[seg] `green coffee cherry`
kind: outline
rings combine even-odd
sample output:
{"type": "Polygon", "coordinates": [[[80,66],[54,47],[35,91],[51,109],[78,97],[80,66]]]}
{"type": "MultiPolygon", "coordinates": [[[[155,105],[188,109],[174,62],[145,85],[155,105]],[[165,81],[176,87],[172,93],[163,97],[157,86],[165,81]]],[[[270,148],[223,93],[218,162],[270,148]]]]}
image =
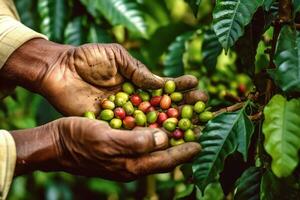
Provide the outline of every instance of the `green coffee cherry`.
{"type": "Polygon", "coordinates": [[[134,93],[135,89],[133,84],[129,82],[125,82],[122,86],[122,90],[126,93],[130,95],[130,94],[134,93]]]}
{"type": "Polygon", "coordinates": [[[185,130],[190,129],[192,125],[191,121],[190,120],[186,118],[183,118],[179,120],[178,125],[180,129],[185,130]]]}
{"type": "Polygon", "coordinates": [[[114,102],[111,101],[107,99],[106,99],[102,101],[101,105],[102,109],[108,109],[112,110],[116,107],[115,106],[114,102]]]}
{"type": "Polygon", "coordinates": [[[179,102],[183,100],[183,94],[179,92],[174,92],[170,95],[172,102],[179,102]]]}
{"type": "Polygon", "coordinates": [[[107,109],[103,110],[102,110],[100,114],[100,118],[101,120],[110,121],[112,118],[113,120],[114,114],[115,113],[111,110],[107,109]]]}
{"type": "Polygon", "coordinates": [[[175,82],[171,80],[169,80],[165,83],[164,88],[165,93],[170,94],[174,92],[176,88],[175,82]]]}
{"type": "Polygon", "coordinates": [[[122,98],[124,98],[127,102],[129,99],[129,95],[127,93],[123,92],[119,92],[115,95],[116,99],[117,97],[122,98]]]}
{"type": "Polygon", "coordinates": [[[96,119],[95,114],[93,112],[89,111],[84,113],[84,117],[88,118],[89,119],[96,119]]]}
{"type": "Polygon", "coordinates": [[[173,138],[170,139],[170,144],[171,146],[175,146],[180,145],[185,143],[186,142],[182,139],[179,139],[177,140],[173,138]]]}
{"type": "Polygon", "coordinates": [[[118,92],[115,97],[115,104],[120,107],[124,105],[129,99],[129,98],[128,94],[127,94],[123,92],[118,92]]]}
{"type": "Polygon", "coordinates": [[[147,122],[151,124],[157,121],[157,119],[158,115],[156,111],[152,111],[148,113],[147,114],[147,122]]]}
{"type": "Polygon", "coordinates": [[[111,95],[108,97],[108,101],[109,100],[113,102],[115,101],[115,95],[111,95]]]}
{"type": "Polygon", "coordinates": [[[200,113],[204,111],[205,109],[205,103],[201,101],[200,101],[196,102],[196,104],[194,106],[194,110],[196,113],[200,113]]]}
{"type": "Polygon", "coordinates": [[[199,120],[202,122],[206,122],[210,120],[214,117],[213,113],[209,111],[204,111],[206,112],[202,112],[199,116],[199,120]]]}
{"type": "Polygon", "coordinates": [[[113,118],[110,122],[111,123],[109,123],[111,128],[118,129],[120,129],[122,125],[122,120],[117,118],[113,118]]]}
{"type": "Polygon", "coordinates": [[[156,89],[158,90],[153,90],[152,92],[152,96],[161,96],[163,93],[163,89],[156,89]]]}
{"type": "Polygon", "coordinates": [[[193,130],[191,129],[187,129],[184,133],[184,140],[187,142],[191,142],[196,141],[196,136],[193,130]]]}
{"type": "Polygon", "coordinates": [[[145,125],[147,120],[146,116],[143,112],[140,112],[136,113],[135,117],[134,115],[135,119],[136,125],[140,126],[144,126],[145,125]]]}
{"type": "Polygon", "coordinates": [[[140,98],[141,96],[142,101],[149,101],[150,100],[150,96],[148,92],[142,91],[140,91],[139,94],[140,98]]]}
{"type": "Polygon", "coordinates": [[[176,123],[175,123],[171,120],[168,119],[163,122],[163,126],[166,130],[171,132],[175,130],[176,128],[176,123]]]}
{"type": "Polygon", "coordinates": [[[143,113],[144,114],[141,110],[135,110],[133,114],[134,118],[138,113],[143,113]]]}
{"type": "Polygon", "coordinates": [[[191,119],[193,115],[193,107],[190,105],[184,105],[181,112],[181,117],[184,118],[191,119]]]}
{"type": "Polygon", "coordinates": [[[135,111],[133,105],[129,100],[128,102],[127,102],[123,105],[123,109],[124,109],[127,115],[132,115],[134,112],[135,111]]]}

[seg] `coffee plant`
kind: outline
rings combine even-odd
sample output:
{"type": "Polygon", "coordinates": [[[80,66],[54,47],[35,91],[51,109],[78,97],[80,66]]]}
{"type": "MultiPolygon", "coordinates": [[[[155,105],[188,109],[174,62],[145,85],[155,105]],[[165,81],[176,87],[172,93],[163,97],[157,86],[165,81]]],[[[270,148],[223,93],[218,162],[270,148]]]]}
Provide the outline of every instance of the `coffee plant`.
{"type": "MultiPolygon", "coordinates": [[[[198,88],[206,91],[210,98],[205,106],[215,117],[207,122],[198,140],[202,147],[202,152],[190,163],[184,165],[170,173],[146,177],[130,183],[118,183],[95,178],[81,178],[62,173],[45,174],[40,172],[17,178],[13,186],[9,199],[156,199],[265,199],[269,200],[280,199],[300,199],[300,173],[299,160],[300,138],[300,38],[300,0],[295,0],[17,0],[16,3],[22,22],[28,26],[48,36],[51,41],[73,45],[96,42],[101,43],[117,42],[122,45],[135,57],[148,66],[150,70],[159,75],[176,77],[185,74],[195,75],[199,80],[198,88]]],[[[18,88],[12,96],[5,99],[0,105],[0,125],[8,129],[32,127],[60,116],[54,113],[46,119],[44,113],[49,111],[49,105],[40,97],[18,88]]],[[[117,112],[117,116],[122,115],[122,110],[115,109],[110,115],[109,120],[117,112]]],[[[118,128],[121,122],[116,118],[110,125],[118,128]]],[[[137,104],[138,98],[131,94],[131,102],[137,104]]],[[[110,108],[111,104],[107,102],[104,106],[110,108]]]]}

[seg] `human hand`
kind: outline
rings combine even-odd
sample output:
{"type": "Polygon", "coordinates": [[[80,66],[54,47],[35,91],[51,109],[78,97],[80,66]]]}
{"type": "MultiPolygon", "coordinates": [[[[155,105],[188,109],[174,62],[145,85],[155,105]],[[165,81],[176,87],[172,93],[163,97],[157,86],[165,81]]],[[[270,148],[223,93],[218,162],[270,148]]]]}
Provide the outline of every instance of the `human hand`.
{"type": "Polygon", "coordinates": [[[132,131],[120,130],[112,129],[104,122],[77,117],[69,117],[60,119],[40,127],[12,132],[17,148],[17,158],[16,175],[24,174],[35,170],[52,171],[65,171],[73,174],[87,176],[95,176],[118,181],[129,181],[148,174],[170,171],[179,164],[190,161],[201,149],[199,143],[190,142],[174,147],[166,149],[168,146],[168,139],[167,134],[158,129],[138,128],[132,131]]]}
{"type": "MultiPolygon", "coordinates": [[[[142,63],[130,56],[124,48],[117,44],[88,44],[77,47],[57,44],[43,39],[34,39],[27,42],[14,52],[1,71],[0,75],[12,82],[27,88],[32,91],[42,94],[59,111],[65,115],[81,115],[86,111],[91,111],[97,113],[100,111],[100,103],[101,99],[115,93],[121,89],[121,85],[126,78],[142,89],[155,89],[162,88],[166,79],[157,76],[151,73],[142,63]]],[[[187,75],[174,79],[177,90],[186,90],[191,89],[197,86],[198,82],[195,77],[187,75]]],[[[202,91],[194,91],[191,93],[187,93],[188,99],[195,97],[195,99],[206,101],[207,97],[202,91]]]]}

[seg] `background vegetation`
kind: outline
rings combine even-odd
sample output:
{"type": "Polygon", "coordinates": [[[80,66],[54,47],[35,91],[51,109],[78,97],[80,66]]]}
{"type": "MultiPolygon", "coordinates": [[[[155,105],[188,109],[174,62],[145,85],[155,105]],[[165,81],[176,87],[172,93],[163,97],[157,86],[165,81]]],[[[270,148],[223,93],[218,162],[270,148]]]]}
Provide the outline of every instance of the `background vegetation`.
{"type": "MultiPolygon", "coordinates": [[[[117,42],[123,45],[135,57],[142,61],[156,74],[175,77],[184,74],[192,74],[200,78],[199,88],[207,91],[210,96],[209,104],[217,117],[207,124],[199,141],[204,149],[192,164],[184,165],[170,173],[154,175],[129,183],[120,183],[94,178],[77,177],[64,173],[48,173],[36,172],[31,175],[15,178],[9,198],[13,200],[26,199],[153,199],[201,199],[214,200],[226,198],[231,199],[299,199],[299,187],[298,153],[300,146],[300,102],[299,97],[300,65],[300,39],[297,30],[297,12],[300,7],[300,0],[184,0],[17,0],[16,4],[23,23],[32,28],[47,35],[51,41],[76,45],[93,42],[106,43],[117,42]]],[[[17,129],[28,128],[46,123],[61,116],[40,96],[18,87],[14,94],[0,103],[0,128],[17,129]]]]}

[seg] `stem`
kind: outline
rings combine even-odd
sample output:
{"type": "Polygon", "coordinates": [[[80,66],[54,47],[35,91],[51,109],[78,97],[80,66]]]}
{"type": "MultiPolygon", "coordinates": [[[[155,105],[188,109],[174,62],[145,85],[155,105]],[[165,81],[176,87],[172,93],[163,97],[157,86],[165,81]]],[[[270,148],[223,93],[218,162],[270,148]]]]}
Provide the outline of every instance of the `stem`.
{"type": "Polygon", "coordinates": [[[158,195],[156,193],[156,184],[155,175],[150,175],[148,176],[147,177],[147,196],[149,199],[150,200],[156,200],[158,199],[158,195]]]}
{"type": "Polygon", "coordinates": [[[223,108],[213,113],[214,115],[215,116],[216,116],[225,112],[231,112],[241,109],[244,105],[245,103],[243,102],[239,102],[241,103],[237,103],[231,106],[223,108]]]}
{"type": "Polygon", "coordinates": [[[282,24],[287,23],[291,23],[293,19],[292,10],[292,1],[290,0],[279,0],[279,22],[282,24]]]}

